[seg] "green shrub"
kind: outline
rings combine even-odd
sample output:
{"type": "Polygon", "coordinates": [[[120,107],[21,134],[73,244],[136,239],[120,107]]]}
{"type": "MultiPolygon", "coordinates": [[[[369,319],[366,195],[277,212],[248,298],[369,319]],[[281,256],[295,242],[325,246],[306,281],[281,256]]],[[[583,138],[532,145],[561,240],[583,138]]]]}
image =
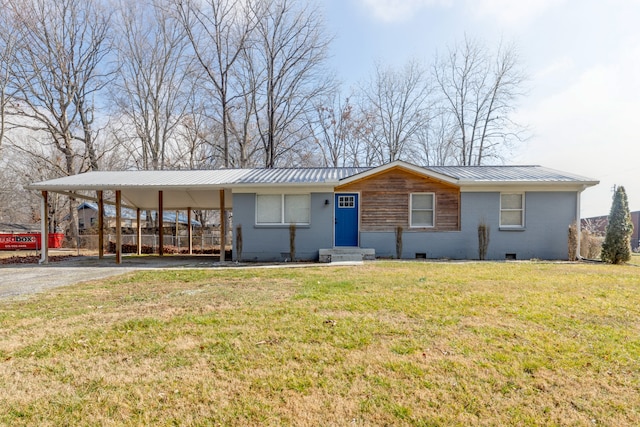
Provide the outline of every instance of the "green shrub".
{"type": "Polygon", "coordinates": [[[630,260],[631,256],[631,244],[630,240],[633,232],[633,225],[629,211],[627,195],[623,186],[619,186],[616,190],[608,220],[604,242],[602,246],[601,257],[603,261],[614,264],[624,263],[630,260]]]}

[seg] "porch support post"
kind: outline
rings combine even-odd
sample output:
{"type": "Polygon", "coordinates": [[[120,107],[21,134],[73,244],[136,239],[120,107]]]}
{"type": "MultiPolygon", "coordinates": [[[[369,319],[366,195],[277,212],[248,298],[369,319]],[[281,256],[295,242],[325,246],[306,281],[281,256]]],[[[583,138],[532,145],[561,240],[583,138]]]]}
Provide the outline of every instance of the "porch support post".
{"type": "Polygon", "coordinates": [[[163,218],[163,213],[164,215],[163,206],[163,191],[158,191],[158,215],[159,237],[159,256],[163,256],[164,248],[164,241],[163,218]]]}
{"type": "Polygon", "coordinates": [[[104,206],[103,191],[101,190],[97,192],[98,202],[98,251],[99,259],[103,259],[104,255],[104,206]]]}
{"type": "Polygon", "coordinates": [[[115,245],[116,259],[116,264],[121,264],[122,260],[122,237],[121,204],[121,190],[116,190],[115,194],[116,198],[116,203],[115,207],[116,211],[116,220],[115,224],[116,232],[116,241],[115,245]]]}
{"type": "Polygon", "coordinates": [[[136,212],[137,236],[137,255],[141,255],[141,251],[142,239],[141,234],[142,230],[141,221],[141,212],[140,208],[137,208],[136,212]]]}
{"type": "Polygon", "coordinates": [[[48,247],[49,249],[48,240],[49,229],[48,204],[48,191],[42,191],[41,210],[41,258],[39,262],[41,264],[47,264],[49,260],[48,255],[48,247]]]}
{"type": "Polygon", "coordinates": [[[179,241],[179,212],[177,209],[175,212],[175,237],[173,241],[174,245],[178,250],[178,252],[180,252],[179,241]]]}
{"type": "Polygon", "coordinates": [[[188,237],[188,254],[191,255],[193,254],[192,229],[192,212],[191,208],[188,208],[187,213],[187,219],[188,225],[187,229],[188,237]]]}
{"type": "Polygon", "coordinates": [[[220,196],[220,262],[226,262],[226,256],[225,252],[226,246],[226,223],[225,200],[225,190],[221,189],[219,192],[220,196]]]}

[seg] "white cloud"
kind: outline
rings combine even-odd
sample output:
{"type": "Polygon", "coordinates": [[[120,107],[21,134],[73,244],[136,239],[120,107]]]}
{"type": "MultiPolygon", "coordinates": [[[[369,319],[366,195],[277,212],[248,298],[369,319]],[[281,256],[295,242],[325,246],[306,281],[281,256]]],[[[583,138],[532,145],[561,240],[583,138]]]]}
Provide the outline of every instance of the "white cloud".
{"type": "Polygon", "coordinates": [[[510,27],[516,27],[526,25],[550,9],[559,5],[566,1],[566,0],[498,0],[466,0],[466,7],[474,15],[478,18],[491,20],[495,19],[501,24],[510,27]]]}
{"type": "Polygon", "coordinates": [[[361,5],[365,8],[378,20],[385,22],[402,22],[410,19],[416,14],[422,10],[434,6],[446,6],[451,4],[453,0],[360,0],[361,5]]]}
{"type": "Polygon", "coordinates": [[[556,75],[565,73],[571,70],[574,66],[574,60],[569,57],[562,57],[547,65],[542,69],[537,71],[533,77],[532,76],[533,80],[540,80],[556,75]]]}

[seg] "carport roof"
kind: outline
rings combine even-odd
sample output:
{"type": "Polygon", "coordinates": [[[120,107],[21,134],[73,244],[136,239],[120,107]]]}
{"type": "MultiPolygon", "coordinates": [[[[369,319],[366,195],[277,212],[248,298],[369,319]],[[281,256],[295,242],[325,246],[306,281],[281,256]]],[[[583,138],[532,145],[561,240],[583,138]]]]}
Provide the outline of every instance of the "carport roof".
{"type": "Polygon", "coordinates": [[[34,183],[28,188],[51,191],[63,191],[86,190],[90,191],[103,190],[113,190],[127,188],[192,188],[213,189],[222,188],[227,184],[236,182],[238,178],[248,173],[251,169],[225,169],[221,170],[188,170],[134,171],[95,171],[34,183]]]}

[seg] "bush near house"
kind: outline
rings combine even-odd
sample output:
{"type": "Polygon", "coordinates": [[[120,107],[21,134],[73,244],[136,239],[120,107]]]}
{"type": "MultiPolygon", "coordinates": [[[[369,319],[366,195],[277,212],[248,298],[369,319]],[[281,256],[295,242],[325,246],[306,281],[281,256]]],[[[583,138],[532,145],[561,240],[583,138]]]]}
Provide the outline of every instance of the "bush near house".
{"type": "Polygon", "coordinates": [[[607,224],[605,238],[602,246],[601,255],[602,260],[614,264],[618,264],[628,262],[631,258],[631,236],[633,232],[633,225],[630,214],[626,192],[623,186],[619,186],[616,190],[613,201],[607,224]]]}

